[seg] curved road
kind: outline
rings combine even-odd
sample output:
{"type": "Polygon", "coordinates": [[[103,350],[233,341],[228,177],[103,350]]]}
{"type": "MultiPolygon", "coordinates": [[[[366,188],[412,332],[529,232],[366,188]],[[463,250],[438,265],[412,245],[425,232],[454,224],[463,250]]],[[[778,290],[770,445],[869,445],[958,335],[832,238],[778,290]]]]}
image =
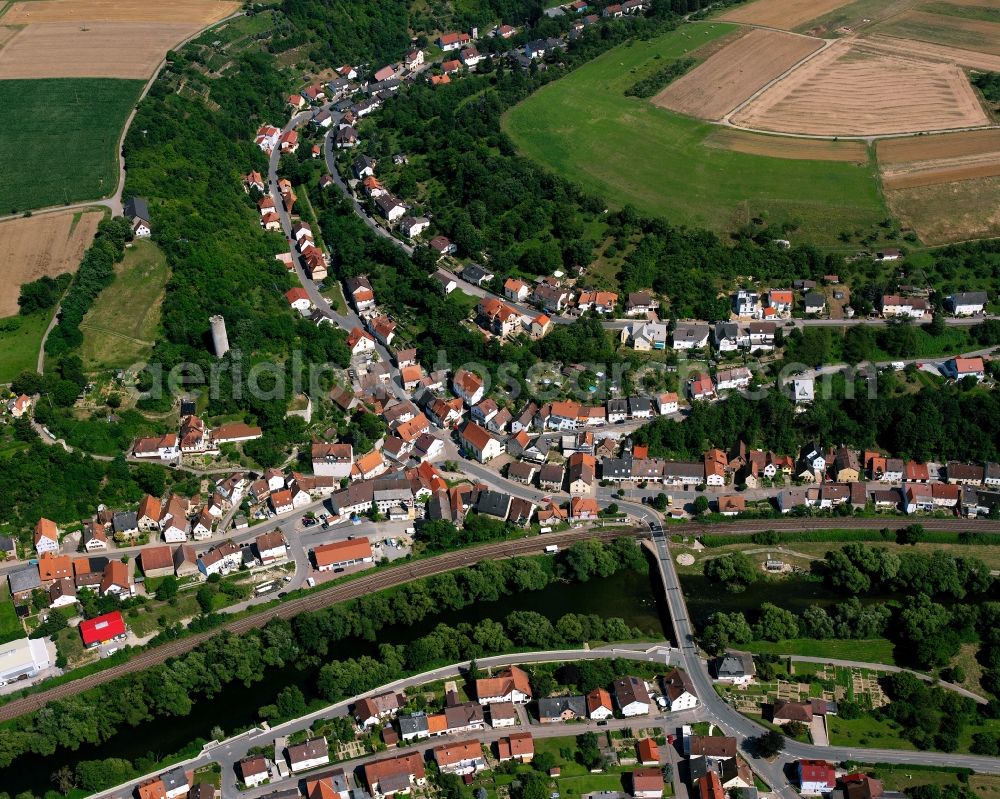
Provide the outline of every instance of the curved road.
{"type": "Polygon", "coordinates": [[[643,530],[575,530],[533,538],[499,542],[449,553],[366,574],[360,577],[302,597],[284,602],[258,613],[239,619],[207,632],[197,634],[144,651],[127,662],[12,701],[0,707],[0,721],[8,720],[40,708],[49,702],[68,697],[126,674],[145,669],[190,650],[223,630],[236,634],[241,634],[262,626],[271,618],[290,618],[304,612],[318,610],[331,605],[404,584],[413,580],[472,565],[485,561],[539,553],[549,544],[565,545],[593,538],[607,540],[623,535],[643,535],[643,530]]]}

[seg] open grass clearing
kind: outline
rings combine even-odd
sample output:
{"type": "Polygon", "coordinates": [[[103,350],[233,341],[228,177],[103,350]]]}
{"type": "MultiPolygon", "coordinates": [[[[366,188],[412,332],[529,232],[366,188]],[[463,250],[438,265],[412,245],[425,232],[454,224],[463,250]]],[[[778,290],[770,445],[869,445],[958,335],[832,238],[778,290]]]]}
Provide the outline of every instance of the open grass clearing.
{"type": "Polygon", "coordinates": [[[126,252],[124,259],[115,269],[115,279],[98,297],[80,325],[85,339],[81,349],[85,369],[125,368],[150,354],[158,331],[162,304],[169,273],[164,253],[150,240],[137,240],[126,252]]]}
{"type": "Polygon", "coordinates": [[[124,124],[141,91],[143,81],[100,78],[53,80],[0,80],[0,122],[6,132],[0,140],[0,213],[14,213],[34,208],[100,198],[113,194],[119,177],[118,142],[124,124]]]}
{"type": "Polygon", "coordinates": [[[733,32],[733,26],[719,23],[695,23],[647,41],[622,44],[535,93],[504,115],[504,128],[526,155],[589,190],[606,197],[615,208],[630,203],[642,212],[666,218],[670,223],[706,227],[724,233],[758,215],[773,223],[796,220],[800,229],[790,237],[832,247],[840,246],[835,234],[841,229],[868,228],[887,216],[871,167],[839,162],[788,160],[706,147],[706,140],[716,127],[657,107],[645,101],[624,96],[625,89],[665,64],[665,59],[686,57],[701,46],[733,32]]]}
{"type": "Polygon", "coordinates": [[[830,639],[822,640],[799,638],[774,642],[768,641],[753,641],[743,647],[752,652],[759,654],[794,655],[825,658],[891,665],[895,665],[892,642],[886,639],[868,639],[864,640],[844,639],[830,639]]]}
{"type": "Polygon", "coordinates": [[[9,383],[24,370],[36,370],[37,359],[43,336],[51,318],[51,314],[41,313],[25,317],[17,316],[0,319],[0,383],[9,383]]]}

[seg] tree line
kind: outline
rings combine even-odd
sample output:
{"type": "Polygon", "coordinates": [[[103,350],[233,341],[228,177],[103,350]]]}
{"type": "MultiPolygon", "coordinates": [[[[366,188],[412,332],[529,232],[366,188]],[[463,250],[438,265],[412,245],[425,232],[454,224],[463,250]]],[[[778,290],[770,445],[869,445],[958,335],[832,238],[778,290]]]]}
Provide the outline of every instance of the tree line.
{"type": "MultiPolygon", "coordinates": [[[[432,577],[289,619],[276,619],[240,637],[224,631],[182,656],[47,705],[44,709],[15,719],[0,737],[0,769],[28,752],[49,756],[59,749],[104,742],[122,730],[156,719],[189,714],[196,702],[217,696],[230,683],[256,684],[278,669],[318,670],[316,694],[331,698],[339,692],[358,690],[389,668],[420,670],[436,662],[460,660],[508,647],[507,642],[529,647],[554,645],[587,635],[605,638],[630,638],[634,633],[623,621],[571,614],[553,623],[543,615],[527,612],[513,613],[502,623],[490,622],[458,627],[459,635],[438,626],[426,637],[403,646],[381,645],[380,659],[360,658],[340,663],[329,659],[342,642],[353,640],[375,642],[381,629],[388,625],[414,626],[444,612],[457,610],[474,603],[493,601],[516,592],[541,590],[557,579],[572,579],[580,572],[569,549],[558,558],[523,558],[481,563],[473,567],[432,577]]],[[[588,544],[586,549],[608,567],[634,567],[636,543],[626,539],[605,545],[588,544]]]]}

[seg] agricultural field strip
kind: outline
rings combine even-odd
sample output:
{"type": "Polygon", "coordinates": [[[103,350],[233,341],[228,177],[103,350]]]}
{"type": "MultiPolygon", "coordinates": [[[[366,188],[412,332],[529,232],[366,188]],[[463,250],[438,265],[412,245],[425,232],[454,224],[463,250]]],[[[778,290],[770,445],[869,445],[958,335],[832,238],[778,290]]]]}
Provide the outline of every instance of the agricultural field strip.
{"type": "Polygon", "coordinates": [[[1000,71],[1000,57],[970,50],[908,39],[882,33],[865,36],[857,42],[867,50],[875,50],[889,54],[917,57],[930,61],[937,61],[957,64],[964,67],[986,71],[1000,71]]]}
{"type": "Polygon", "coordinates": [[[718,18],[722,20],[783,29],[795,28],[829,12],[848,4],[851,0],[756,0],[756,1],[728,11],[718,18]]]}
{"type": "Polygon", "coordinates": [[[932,43],[1000,55],[1000,24],[986,21],[917,11],[909,11],[876,26],[877,30],[904,38],[930,42],[932,43]]]}
{"type": "Polygon", "coordinates": [[[239,3],[222,0],[173,0],[169,3],[151,3],[146,0],[30,0],[11,3],[2,24],[33,24],[67,22],[114,22],[118,21],[172,23],[197,23],[209,25],[224,18],[239,8],[239,3]]]}
{"type": "Polygon", "coordinates": [[[905,188],[1000,175],[1000,128],[935,136],[879,141],[876,153],[886,189],[905,188]]]}
{"type": "Polygon", "coordinates": [[[652,100],[653,104],[678,112],[705,119],[716,120],[724,118],[728,113],[823,47],[821,40],[783,32],[756,28],[714,54],[693,70],[669,85],[652,100]]]}
{"type": "Polygon", "coordinates": [[[759,134],[728,127],[718,127],[709,134],[704,141],[704,145],[751,155],[755,155],[793,160],[816,160],[866,164],[868,160],[868,150],[865,142],[855,141],[835,141],[828,139],[800,137],[777,134],[759,134]]]}
{"type": "Polygon", "coordinates": [[[75,272],[86,248],[92,240],[102,212],[63,212],[10,220],[0,223],[0,263],[4,264],[4,280],[0,288],[0,318],[18,313],[18,297],[21,285],[47,275],[51,277],[67,272],[75,272]]]}

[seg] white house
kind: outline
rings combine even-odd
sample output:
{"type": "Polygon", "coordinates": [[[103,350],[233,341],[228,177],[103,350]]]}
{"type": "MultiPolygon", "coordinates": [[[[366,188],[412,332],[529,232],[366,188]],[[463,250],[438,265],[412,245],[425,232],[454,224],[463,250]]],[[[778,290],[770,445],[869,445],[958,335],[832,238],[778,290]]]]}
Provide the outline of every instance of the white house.
{"type": "Polygon", "coordinates": [[[986,292],[961,292],[950,295],[946,299],[946,305],[951,312],[958,316],[967,316],[982,313],[984,310],[988,300],[988,296],[986,292]]]}
{"type": "Polygon", "coordinates": [[[57,553],[59,550],[59,530],[55,522],[44,518],[40,518],[36,525],[34,533],[34,543],[36,552],[40,555],[47,553],[57,553]]]}
{"type": "Polygon", "coordinates": [[[836,776],[834,768],[830,763],[820,760],[810,760],[805,759],[797,761],[797,769],[801,793],[806,794],[825,794],[836,788],[836,776]]]}
{"type": "Polygon", "coordinates": [[[673,335],[673,349],[681,351],[703,348],[707,345],[710,329],[708,325],[696,323],[677,323],[673,335]]]}
{"type": "Polygon", "coordinates": [[[470,420],[460,433],[460,442],[464,450],[481,462],[485,463],[503,453],[504,447],[500,440],[487,430],[470,420]]]}
{"type": "Polygon", "coordinates": [[[688,675],[679,669],[675,669],[664,677],[666,692],[666,697],[669,703],[669,709],[673,712],[690,709],[696,707],[698,703],[698,699],[691,681],[688,675]]]}
{"type": "Polygon", "coordinates": [[[338,478],[345,478],[350,477],[352,467],[354,462],[352,445],[348,443],[331,443],[314,441],[312,445],[312,465],[314,475],[338,478]]]}
{"type": "Polygon", "coordinates": [[[733,299],[733,303],[735,311],[738,316],[751,316],[755,314],[757,309],[758,298],[756,293],[748,290],[739,290],[733,299]]]}
{"type": "Polygon", "coordinates": [[[287,747],[286,751],[290,768],[293,773],[305,771],[330,762],[327,739],[322,737],[307,740],[301,744],[287,747]]]}
{"type": "Polygon", "coordinates": [[[645,715],[650,712],[651,700],[645,682],[640,677],[629,676],[615,680],[613,687],[616,702],[623,716],[630,717],[645,715]]]}
{"type": "Polygon", "coordinates": [[[658,414],[663,415],[672,414],[678,412],[679,408],[678,395],[673,392],[668,392],[660,395],[657,399],[658,414]]]}
{"type": "Polygon", "coordinates": [[[291,308],[303,315],[307,315],[313,306],[305,289],[301,287],[295,287],[285,292],[285,297],[291,308]]]}
{"type": "Polygon", "coordinates": [[[956,380],[960,380],[966,377],[973,377],[978,381],[982,381],[985,377],[985,368],[983,358],[981,357],[967,358],[958,357],[950,359],[943,364],[941,368],[942,372],[948,377],[956,380]]]}

